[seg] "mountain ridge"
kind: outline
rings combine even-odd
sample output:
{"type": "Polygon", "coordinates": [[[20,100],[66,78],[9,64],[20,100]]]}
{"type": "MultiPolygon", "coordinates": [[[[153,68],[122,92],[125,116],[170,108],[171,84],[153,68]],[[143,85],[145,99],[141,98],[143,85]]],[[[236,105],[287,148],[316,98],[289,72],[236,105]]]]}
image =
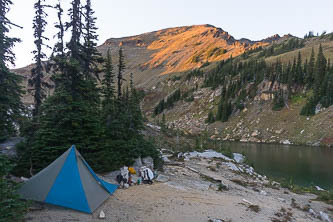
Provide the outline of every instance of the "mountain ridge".
{"type": "Polygon", "coordinates": [[[148,69],[157,71],[152,75],[168,74],[187,71],[199,67],[208,62],[214,62],[224,60],[230,57],[236,57],[251,49],[267,46],[273,42],[279,40],[280,38],[271,39],[266,41],[238,40],[221,28],[216,27],[208,24],[197,25],[168,28],[132,36],[117,38],[111,38],[106,40],[99,48],[101,52],[105,54],[107,49],[110,48],[116,53],[116,49],[122,44],[124,51],[129,50],[129,54],[136,55],[139,51],[146,50],[142,58],[138,59],[143,61],[139,61],[136,67],[128,66],[135,69],[133,73],[138,73],[143,72],[148,69]]]}
{"type": "MultiPolygon", "coordinates": [[[[119,47],[121,44],[125,56],[126,68],[124,77],[128,77],[130,73],[134,73],[134,80],[138,88],[150,88],[170,74],[183,72],[201,67],[210,63],[227,59],[231,57],[236,57],[247,51],[260,47],[269,46],[273,41],[277,41],[279,37],[275,36],[275,40],[269,37],[270,41],[237,40],[225,30],[208,24],[199,25],[185,26],[167,28],[137,35],[117,38],[109,38],[101,45],[97,47],[104,57],[110,48],[114,64],[116,64],[119,47]]],[[[33,64],[13,71],[24,77],[23,87],[28,88],[27,84],[33,64]]],[[[26,95],[24,101],[30,104],[33,102],[31,96],[26,95]]],[[[49,79],[48,74],[45,78],[49,79]]]]}

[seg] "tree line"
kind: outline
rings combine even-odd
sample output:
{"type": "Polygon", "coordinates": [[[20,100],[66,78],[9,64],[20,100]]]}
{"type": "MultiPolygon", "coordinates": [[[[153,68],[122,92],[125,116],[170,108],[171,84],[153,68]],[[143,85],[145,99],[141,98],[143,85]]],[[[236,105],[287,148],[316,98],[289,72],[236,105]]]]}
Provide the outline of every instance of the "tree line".
{"type": "Polygon", "coordinates": [[[302,109],[300,115],[314,115],[316,106],[320,103],[324,108],[333,105],[333,67],[328,59],[324,55],[322,46],[320,45],[316,56],[313,47],[311,53],[310,58],[303,59],[300,51],[295,58],[284,65],[278,58],[273,64],[268,64],[262,59],[253,59],[244,62],[233,58],[220,62],[217,67],[213,69],[204,75],[204,80],[203,87],[210,87],[214,89],[222,85],[222,90],[217,112],[215,116],[211,110],[208,114],[207,122],[211,123],[217,120],[226,121],[232,112],[244,108],[244,102],[255,97],[259,84],[264,80],[270,81],[270,90],[272,90],[273,85],[277,83],[278,89],[274,92],[272,92],[274,96],[272,109],[276,111],[281,110],[285,105],[291,96],[302,92],[304,89],[312,95],[308,97],[306,105],[302,109]]]}

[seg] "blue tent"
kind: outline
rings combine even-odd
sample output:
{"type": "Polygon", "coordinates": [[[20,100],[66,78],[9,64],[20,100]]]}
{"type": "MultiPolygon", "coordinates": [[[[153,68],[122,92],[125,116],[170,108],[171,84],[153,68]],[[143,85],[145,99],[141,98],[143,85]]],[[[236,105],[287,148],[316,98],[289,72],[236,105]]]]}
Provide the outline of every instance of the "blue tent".
{"type": "Polygon", "coordinates": [[[80,154],[74,145],[47,167],[31,178],[20,188],[18,192],[23,199],[33,200],[47,203],[69,208],[88,213],[92,213],[97,208],[117,189],[117,185],[111,184],[99,178],[80,154]]]}

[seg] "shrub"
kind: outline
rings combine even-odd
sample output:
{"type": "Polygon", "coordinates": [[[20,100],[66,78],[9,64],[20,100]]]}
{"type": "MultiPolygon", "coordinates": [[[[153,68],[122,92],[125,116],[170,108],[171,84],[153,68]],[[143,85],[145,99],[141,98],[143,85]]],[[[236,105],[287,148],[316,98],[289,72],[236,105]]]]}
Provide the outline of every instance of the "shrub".
{"type": "Polygon", "coordinates": [[[309,116],[315,115],[316,102],[315,101],[313,97],[311,97],[306,104],[302,109],[300,113],[300,115],[309,116]]]}
{"type": "Polygon", "coordinates": [[[272,110],[274,111],[278,111],[282,110],[285,105],[282,93],[275,93],[275,97],[274,98],[272,110]]]}
{"type": "Polygon", "coordinates": [[[5,222],[18,221],[22,220],[27,209],[27,204],[19,199],[19,196],[15,193],[18,188],[18,184],[8,179],[9,172],[12,170],[13,166],[9,160],[4,156],[0,155],[0,222],[5,222]]]}
{"type": "Polygon", "coordinates": [[[213,112],[210,110],[208,114],[208,119],[207,117],[206,122],[210,124],[210,123],[214,123],[215,122],[215,118],[213,112]]]}

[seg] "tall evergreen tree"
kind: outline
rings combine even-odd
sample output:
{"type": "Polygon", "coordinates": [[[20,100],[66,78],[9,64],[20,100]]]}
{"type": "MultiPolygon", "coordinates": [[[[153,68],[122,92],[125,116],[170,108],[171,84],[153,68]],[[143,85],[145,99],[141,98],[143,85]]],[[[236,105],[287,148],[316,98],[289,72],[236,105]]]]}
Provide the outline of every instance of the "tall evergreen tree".
{"type": "Polygon", "coordinates": [[[140,130],[142,130],[143,126],[143,118],[140,106],[140,101],[141,99],[134,85],[133,73],[131,73],[130,76],[130,94],[128,104],[129,102],[129,128],[131,132],[135,134],[133,135],[138,135],[140,130]]]}
{"type": "Polygon", "coordinates": [[[90,78],[90,75],[95,75],[96,78],[99,79],[98,75],[101,71],[98,66],[99,64],[103,62],[101,55],[98,51],[96,47],[97,47],[98,36],[96,33],[97,29],[96,24],[96,17],[94,17],[94,13],[95,13],[91,6],[91,0],[87,0],[84,13],[85,23],[83,27],[84,31],[83,36],[84,34],[84,43],[83,47],[85,68],[84,69],[85,74],[85,78],[90,78]]]}
{"type": "Polygon", "coordinates": [[[308,64],[306,73],[307,73],[306,79],[306,83],[310,89],[311,86],[312,87],[314,80],[314,74],[315,60],[315,56],[314,49],[312,46],[312,49],[309,62],[308,64]]]}
{"type": "Polygon", "coordinates": [[[103,99],[102,104],[103,119],[102,122],[106,121],[106,127],[110,127],[112,119],[113,117],[114,119],[115,107],[115,90],[114,81],[115,75],[113,69],[111,53],[110,47],[107,52],[107,55],[104,66],[104,77],[101,83],[102,83],[102,95],[103,99]]]}
{"type": "Polygon", "coordinates": [[[124,55],[123,54],[122,46],[120,46],[119,51],[119,56],[118,69],[117,82],[118,80],[117,84],[118,94],[118,99],[121,99],[122,95],[122,84],[124,79],[123,77],[123,73],[125,69],[124,55]]]}
{"type": "Polygon", "coordinates": [[[47,26],[47,20],[46,22],[47,15],[45,11],[45,8],[50,6],[45,5],[45,0],[37,0],[34,5],[35,11],[35,16],[33,20],[33,24],[34,34],[35,41],[34,41],[36,48],[33,52],[35,61],[35,67],[31,71],[31,78],[29,81],[29,85],[33,87],[32,92],[33,90],[32,96],[33,94],[35,106],[33,112],[33,116],[35,117],[39,114],[39,110],[42,103],[46,96],[45,87],[51,87],[47,82],[43,80],[44,74],[45,69],[43,65],[42,60],[46,58],[46,56],[42,49],[44,46],[48,47],[45,41],[50,40],[44,35],[45,29],[46,24],[47,26]]]}
{"type": "Polygon", "coordinates": [[[296,57],[294,57],[291,69],[291,75],[289,75],[290,78],[288,82],[290,86],[293,86],[294,85],[296,81],[296,77],[295,73],[296,73],[297,62],[296,57]]]}
{"type": "MultiPolygon", "coordinates": [[[[54,6],[54,7],[57,11],[57,17],[58,21],[55,25],[55,27],[58,31],[56,35],[57,41],[54,46],[53,51],[51,55],[50,62],[48,62],[48,67],[47,65],[48,70],[52,70],[52,72],[56,74],[63,73],[65,72],[65,68],[67,61],[65,51],[64,34],[65,36],[65,27],[63,23],[63,10],[62,8],[59,0],[59,3],[54,6]]],[[[65,79],[58,75],[52,75],[51,78],[56,89],[59,84],[62,84],[59,82],[65,79]]]]}
{"type": "MultiPolygon", "coordinates": [[[[54,75],[55,87],[54,94],[46,99],[41,109],[40,122],[40,126],[37,132],[32,147],[31,158],[32,166],[35,172],[44,167],[67,149],[74,143],[88,161],[92,161],[93,166],[98,165],[98,161],[94,161],[98,156],[98,148],[97,144],[99,137],[99,97],[96,85],[96,81],[91,78],[86,78],[85,68],[86,62],[85,52],[86,48],[81,44],[82,36],[82,21],[81,23],[82,8],[79,0],[73,0],[71,9],[69,11],[70,21],[66,23],[66,29],[71,31],[71,38],[66,49],[62,49],[63,35],[61,21],[59,21],[59,40],[56,46],[54,58],[54,75]],[[68,52],[64,58],[64,50],[68,52]]],[[[58,15],[61,15],[61,8],[59,5],[58,10],[58,15]]]]}
{"type": "Polygon", "coordinates": [[[315,77],[314,88],[315,100],[317,100],[317,102],[322,95],[323,95],[323,91],[325,90],[325,87],[323,87],[326,71],[327,60],[326,59],[323,53],[323,50],[321,44],[320,44],[318,53],[314,70],[315,77]]]}
{"type": "Polygon", "coordinates": [[[295,76],[296,74],[295,80],[298,85],[303,85],[303,81],[304,77],[302,66],[302,60],[300,51],[299,50],[298,54],[296,66],[295,71],[295,76]]]}
{"type": "Polygon", "coordinates": [[[11,25],[14,25],[6,16],[13,2],[9,0],[0,0],[0,141],[4,140],[15,132],[15,125],[20,117],[23,110],[23,105],[21,102],[22,89],[19,84],[21,78],[17,75],[9,70],[8,65],[10,64],[14,65],[15,56],[12,50],[15,43],[21,41],[17,38],[8,37],[8,33],[11,25]]]}
{"type": "Polygon", "coordinates": [[[83,27],[81,16],[83,14],[81,4],[81,0],[72,0],[71,5],[72,5],[70,9],[68,14],[70,17],[70,21],[66,23],[66,30],[71,29],[71,38],[67,46],[70,53],[70,57],[77,60],[77,62],[82,62],[82,57],[81,59],[82,54],[81,52],[82,48],[81,39],[83,27]]]}

